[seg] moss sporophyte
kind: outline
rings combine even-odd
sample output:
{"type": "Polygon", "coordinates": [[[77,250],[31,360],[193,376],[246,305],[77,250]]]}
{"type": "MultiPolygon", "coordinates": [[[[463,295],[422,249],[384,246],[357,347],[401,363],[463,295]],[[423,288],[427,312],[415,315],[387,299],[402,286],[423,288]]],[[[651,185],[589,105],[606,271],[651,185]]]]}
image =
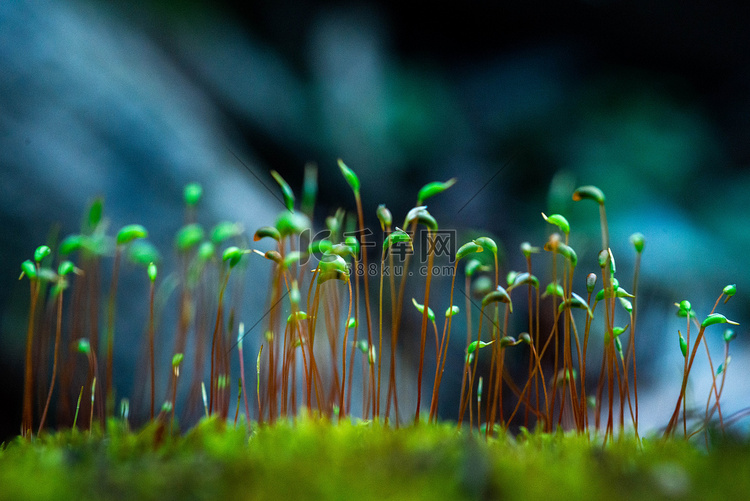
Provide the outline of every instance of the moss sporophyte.
{"type": "MultiPolygon", "coordinates": [[[[185,223],[174,231],[175,274],[161,274],[163,261],[142,225],[128,224],[109,237],[102,200],[93,201],[80,233],[68,236],[57,245],[39,245],[32,258],[21,263],[21,277],[30,279],[21,434],[27,438],[44,434],[49,415],[55,412],[57,426],[98,430],[115,417],[114,357],[118,275],[134,271],[121,265],[122,255],[145,268],[143,307],[148,309],[141,387],[147,413],[133,395],[121,401],[120,419],[128,423],[140,411],[170,435],[201,415],[226,422],[234,405],[234,421],[258,427],[305,416],[338,422],[369,421],[396,428],[409,422],[437,425],[440,416],[451,416],[459,429],[477,430],[487,439],[503,435],[509,428],[551,433],[560,428],[608,443],[630,434],[640,441],[637,360],[639,274],[646,238],[638,232],[629,237],[635,259],[629,292],[610,246],[604,194],[595,186],[583,186],[572,192],[572,200],[597,203],[602,240],[592,261],[571,247],[575,226],[563,214],[542,215],[538,227],[549,235],[536,246],[524,241],[519,250],[526,269],[501,271],[498,242],[487,235],[465,241],[451,257],[451,288],[436,294],[432,272],[440,229],[435,214],[425,204],[448,194],[456,179],[425,184],[399,228],[384,203],[376,207],[381,236],[366,229],[360,179],[341,159],[337,168],[354,197],[355,214],[340,209],[325,220],[325,233],[312,232],[319,171],[314,165],[306,167],[300,207],[290,184],[274,171],[270,173],[281,189],[283,212],[253,233],[252,243],[239,222],[221,221],[206,231],[196,220],[204,194],[200,184],[190,183],[184,190],[185,223]],[[247,268],[267,268],[270,276],[262,318],[257,329],[246,329],[240,306],[247,268]],[[399,381],[399,339],[410,335],[419,347],[412,387],[399,381]],[[166,353],[170,333],[158,322],[170,291],[177,291],[174,346],[166,353]],[[425,271],[405,312],[407,281],[413,256],[423,256],[425,271]],[[102,262],[113,260],[105,308],[101,301],[102,262]],[[465,316],[466,341],[451,341],[454,322],[465,316]],[[456,278],[463,271],[464,307],[456,306],[456,278]],[[370,304],[369,270],[377,280],[377,305],[370,304]],[[245,355],[256,357],[255,381],[245,372],[245,355]],[[552,273],[542,281],[534,273],[544,259],[552,273]],[[103,313],[106,343],[99,343],[99,317],[103,313]],[[172,356],[170,367],[159,367],[160,354],[172,356]],[[457,402],[455,408],[445,409],[448,391],[457,402]],[[460,387],[442,385],[446,372],[460,387]],[[404,398],[415,405],[413,417],[403,406],[404,398]],[[52,323],[39,307],[50,303],[52,323]],[[190,395],[180,402],[179,384],[190,395]],[[415,239],[419,224],[427,239],[415,239]],[[415,328],[401,330],[405,318],[415,328]],[[591,353],[591,346],[601,346],[601,354],[591,353]],[[75,363],[82,353],[88,363],[75,363]],[[240,370],[234,383],[233,366],[240,370]]],[[[738,333],[725,330],[723,359],[715,368],[704,332],[720,324],[737,325],[716,310],[737,293],[736,284],[726,285],[707,315],[696,311],[705,307],[683,299],[675,304],[684,324],[668,344],[682,351],[682,371],[674,409],[664,428],[664,437],[690,437],[715,428],[722,432],[738,419],[725,417],[720,402],[730,364],[730,343],[738,333]],[[711,372],[711,389],[699,413],[688,400],[688,382],[702,343],[711,372]]]]}

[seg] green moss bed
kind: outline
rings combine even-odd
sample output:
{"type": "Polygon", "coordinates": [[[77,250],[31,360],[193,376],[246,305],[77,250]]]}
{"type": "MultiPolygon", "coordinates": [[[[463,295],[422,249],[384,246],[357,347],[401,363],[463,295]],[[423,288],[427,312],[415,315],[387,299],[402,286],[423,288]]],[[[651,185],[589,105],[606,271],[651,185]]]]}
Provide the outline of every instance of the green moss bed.
{"type": "Polygon", "coordinates": [[[128,431],[121,422],[111,421],[106,434],[70,431],[42,435],[31,442],[18,438],[0,450],[0,499],[259,499],[277,500],[320,499],[330,500],[437,499],[747,499],[750,494],[750,440],[736,437],[713,437],[708,453],[704,443],[644,438],[640,445],[631,438],[605,445],[575,434],[525,434],[487,439],[457,431],[453,424],[409,426],[395,429],[369,424],[338,424],[306,419],[253,428],[207,419],[179,438],[171,436],[158,420],[139,432],[128,431]]]}

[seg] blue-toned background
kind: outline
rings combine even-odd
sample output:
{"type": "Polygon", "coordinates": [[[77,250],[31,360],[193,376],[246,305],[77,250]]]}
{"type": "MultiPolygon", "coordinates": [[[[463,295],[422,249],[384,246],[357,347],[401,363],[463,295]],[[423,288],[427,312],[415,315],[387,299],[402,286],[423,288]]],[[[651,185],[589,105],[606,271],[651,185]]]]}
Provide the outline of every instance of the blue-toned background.
{"type": "MultiPolygon", "coordinates": [[[[647,427],[665,424],[677,395],[681,367],[674,302],[688,298],[703,317],[725,284],[737,283],[739,295],[720,310],[741,323],[724,396],[727,414],[748,407],[748,271],[744,265],[750,238],[746,215],[750,206],[750,79],[748,7],[729,2],[541,1],[402,6],[400,2],[254,2],[251,8],[228,2],[108,2],[63,0],[44,2],[5,1],[0,4],[0,382],[0,439],[19,431],[28,284],[17,280],[20,265],[59,223],[63,235],[77,230],[88,201],[102,194],[113,230],[134,221],[144,224],[166,257],[182,217],[181,192],[185,183],[200,180],[206,193],[200,216],[207,226],[220,219],[240,220],[249,231],[271,222],[282,207],[265,186],[278,195],[268,169],[276,169],[299,191],[304,163],[317,161],[322,175],[317,224],[340,205],[353,210],[353,200],[334,163],[339,156],[360,175],[368,223],[376,229],[375,206],[386,202],[398,222],[413,204],[418,188],[429,181],[458,177],[457,185],[428,205],[443,228],[480,229],[499,239],[505,252],[504,271],[525,266],[517,247],[524,239],[541,246],[549,230],[539,212],[563,212],[573,225],[571,243],[580,255],[579,292],[586,272],[595,271],[599,240],[596,207],[570,202],[570,192],[579,184],[596,184],[606,192],[612,244],[622,282],[630,284],[633,256],[627,237],[638,230],[646,236],[640,299],[639,361],[643,360],[641,419],[647,427]]],[[[132,367],[137,353],[126,348],[142,334],[143,304],[124,295],[118,307],[119,367],[132,367]]],[[[709,370],[701,363],[694,368],[696,400],[706,399],[709,370]]],[[[264,300],[263,286],[247,289],[248,318],[254,319],[264,300]]],[[[141,290],[142,278],[124,269],[121,287],[141,290]]],[[[720,328],[709,338],[715,358],[721,358],[720,328]]],[[[452,356],[460,362],[463,334],[458,330],[452,356]]],[[[266,268],[250,272],[250,282],[267,279],[266,268]]],[[[445,418],[454,418],[450,400],[446,399],[445,418]]]]}

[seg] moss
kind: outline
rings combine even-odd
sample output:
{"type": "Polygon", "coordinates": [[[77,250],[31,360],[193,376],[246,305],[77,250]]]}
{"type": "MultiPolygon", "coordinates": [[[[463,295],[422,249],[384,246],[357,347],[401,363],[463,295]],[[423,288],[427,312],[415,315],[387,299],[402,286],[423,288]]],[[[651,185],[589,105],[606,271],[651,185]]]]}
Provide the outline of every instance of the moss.
{"type": "Polygon", "coordinates": [[[532,434],[486,440],[457,431],[452,424],[391,429],[369,424],[331,424],[325,421],[306,419],[255,428],[250,433],[245,426],[231,427],[217,419],[205,420],[180,439],[163,434],[156,422],[138,433],[110,425],[107,435],[67,431],[45,435],[30,443],[19,438],[0,452],[0,498],[7,499],[329,499],[363,500],[368,499],[640,499],[705,499],[710,498],[743,499],[750,490],[750,476],[739,473],[750,471],[750,441],[735,438],[717,443],[709,454],[684,441],[645,440],[641,449],[631,438],[605,447],[580,436],[532,434]]]}

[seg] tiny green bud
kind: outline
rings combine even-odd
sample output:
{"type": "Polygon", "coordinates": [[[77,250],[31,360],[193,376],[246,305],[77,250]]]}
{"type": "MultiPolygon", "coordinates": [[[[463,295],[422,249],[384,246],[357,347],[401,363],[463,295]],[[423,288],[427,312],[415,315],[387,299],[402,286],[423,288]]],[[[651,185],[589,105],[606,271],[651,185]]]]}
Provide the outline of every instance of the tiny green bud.
{"type": "Polygon", "coordinates": [[[149,280],[153,283],[155,282],[157,275],[157,267],[155,263],[151,261],[148,265],[147,269],[147,273],[149,280]]]}
{"type": "Polygon", "coordinates": [[[265,258],[270,260],[278,264],[282,264],[283,260],[279,252],[274,250],[270,250],[263,254],[265,258]]]}
{"type": "Polygon", "coordinates": [[[289,294],[290,299],[290,303],[294,308],[298,307],[301,300],[301,295],[299,290],[298,283],[295,278],[292,282],[289,294]]]}
{"type": "Polygon", "coordinates": [[[623,358],[623,352],[622,343],[619,337],[615,337],[614,342],[616,350],[621,359],[623,358]]]}
{"type": "Polygon", "coordinates": [[[62,261],[58,267],[58,275],[62,277],[63,277],[68,274],[76,271],[74,265],[71,261],[65,260],[66,261],[62,261]]]}
{"type": "Polygon", "coordinates": [[[173,355],[172,360],[172,366],[173,368],[177,368],[182,362],[184,358],[184,354],[182,353],[177,353],[173,355]]]}
{"type": "Polygon", "coordinates": [[[283,261],[283,268],[288,269],[294,264],[298,262],[302,259],[303,255],[300,251],[293,251],[288,253],[285,257],[283,261]]]}
{"type": "Polygon", "coordinates": [[[628,326],[624,327],[617,326],[613,327],[613,332],[612,332],[615,337],[619,337],[622,334],[627,330],[628,326]]]}
{"type": "Polygon", "coordinates": [[[85,338],[79,338],[77,344],[77,348],[78,352],[87,355],[91,352],[91,349],[89,339],[85,338]]]}
{"type": "Polygon", "coordinates": [[[210,238],[215,245],[218,245],[229,239],[240,235],[243,233],[244,229],[240,223],[227,221],[221,221],[212,228],[210,238]]]}
{"type": "Polygon", "coordinates": [[[495,341],[493,340],[489,342],[478,341],[474,341],[469,344],[467,348],[467,354],[471,354],[479,348],[483,348],[490,345],[495,341]]]}
{"type": "Polygon", "coordinates": [[[380,204],[377,209],[376,212],[377,217],[380,222],[382,231],[386,231],[384,230],[392,225],[392,215],[390,211],[386,207],[384,204],[380,204]]]}
{"type": "Polygon", "coordinates": [[[186,205],[191,207],[196,205],[200,200],[202,196],[202,186],[196,182],[187,184],[184,188],[183,195],[184,201],[186,205]]]}
{"type": "Polygon", "coordinates": [[[302,320],[306,320],[308,317],[307,313],[303,311],[297,311],[292,314],[289,315],[287,319],[287,324],[291,323],[294,320],[296,323],[302,320]]]}
{"type": "Polygon", "coordinates": [[[595,186],[592,185],[582,186],[576,189],[571,197],[575,201],[579,201],[585,199],[595,200],[598,204],[603,205],[605,202],[605,198],[604,193],[600,189],[595,186]]]}
{"type": "Polygon", "coordinates": [[[527,272],[523,272],[521,273],[517,273],[513,278],[512,284],[509,288],[509,290],[524,284],[528,284],[533,286],[535,288],[539,288],[539,282],[536,276],[532,275],[527,272]]]}
{"type": "Polygon", "coordinates": [[[61,242],[58,248],[58,253],[61,255],[66,256],[78,250],[83,246],[84,240],[84,236],[79,234],[71,234],[64,238],[61,242]]]}
{"type": "Polygon", "coordinates": [[[166,401],[162,404],[161,411],[163,413],[168,414],[172,412],[173,406],[172,402],[170,401],[166,401]]]}
{"type": "Polygon", "coordinates": [[[631,301],[623,297],[619,298],[621,304],[626,311],[630,314],[632,314],[632,311],[633,307],[631,301]]]}
{"type": "Polygon", "coordinates": [[[486,276],[481,276],[472,283],[472,294],[474,297],[481,298],[485,297],[485,295],[489,293],[494,289],[494,285],[493,280],[486,276]]]}
{"type": "Polygon", "coordinates": [[[531,254],[540,252],[540,248],[532,246],[527,242],[523,242],[520,246],[520,248],[522,252],[526,258],[529,258],[531,254]]]}
{"type": "Polygon", "coordinates": [[[510,336],[505,336],[500,339],[499,344],[500,348],[504,348],[518,344],[518,343],[514,337],[510,336]]]}
{"type": "Polygon", "coordinates": [[[506,282],[509,286],[513,285],[514,282],[519,273],[517,271],[511,270],[507,273],[506,278],[506,282]]]}
{"type": "MultiPolygon", "coordinates": [[[[424,305],[417,303],[415,299],[413,298],[412,297],[412,302],[414,306],[419,312],[423,314],[424,312],[424,305]]],[[[435,315],[432,309],[428,307],[428,317],[430,321],[434,321],[435,319],[435,315]]]]}
{"type": "Polygon", "coordinates": [[[691,304],[688,300],[684,300],[679,303],[679,309],[685,311],[689,311],[693,308],[691,308],[691,304]]]}
{"type": "Polygon", "coordinates": [[[588,293],[592,293],[595,287],[597,278],[596,274],[592,273],[588,273],[586,280],[586,288],[588,293]]]}
{"type": "Polygon", "coordinates": [[[345,239],[344,243],[351,248],[351,253],[356,256],[359,254],[360,247],[360,243],[359,242],[355,236],[347,236],[345,239]]]}
{"type": "Polygon", "coordinates": [[[568,234],[570,231],[570,227],[569,223],[565,217],[559,214],[555,214],[548,216],[542,211],[542,216],[545,221],[558,227],[563,233],[568,234]]]}
{"type": "Polygon", "coordinates": [[[42,245],[36,248],[34,255],[34,261],[38,263],[42,261],[45,258],[51,253],[51,248],[45,245],[42,245]]]}
{"type": "Polygon", "coordinates": [[[215,246],[211,241],[206,241],[201,244],[198,249],[198,256],[201,260],[205,262],[212,258],[215,252],[215,246]]]}
{"type": "Polygon", "coordinates": [[[409,227],[411,223],[415,221],[424,225],[433,231],[438,231],[438,226],[436,220],[430,215],[425,206],[418,206],[413,208],[408,212],[404,222],[403,227],[409,227]]]}
{"type": "Polygon", "coordinates": [[[547,285],[543,298],[552,295],[559,297],[564,297],[564,292],[562,286],[556,282],[552,282],[547,285]]]}
{"type": "Polygon", "coordinates": [[[736,284],[732,284],[724,287],[723,292],[723,293],[726,297],[724,301],[725,304],[736,292],[736,284]]]}
{"type": "Polygon", "coordinates": [[[147,241],[143,240],[139,240],[132,243],[128,249],[128,258],[135,264],[146,266],[151,262],[158,262],[162,259],[159,252],[154,245],[147,241]]]}
{"type": "Polygon", "coordinates": [[[300,234],[305,230],[311,228],[311,223],[308,217],[301,213],[295,213],[287,211],[283,211],[277,219],[275,225],[281,237],[300,234]]]}
{"type": "Polygon", "coordinates": [[[203,240],[204,236],[204,231],[201,225],[195,223],[186,225],[179,229],[175,236],[175,246],[179,252],[183,252],[192,248],[203,240]]]}
{"type": "Polygon", "coordinates": [[[31,280],[37,279],[37,269],[35,264],[30,260],[26,260],[21,263],[21,269],[22,271],[20,277],[19,275],[19,280],[26,276],[31,280]]]}
{"type": "Polygon", "coordinates": [[[425,200],[433,196],[441,193],[446,190],[452,186],[456,183],[456,178],[452,178],[445,182],[431,182],[427,184],[421,188],[418,194],[418,205],[422,205],[425,200]]]}
{"type": "Polygon", "coordinates": [[[519,335],[519,341],[523,342],[530,345],[532,342],[532,340],[529,334],[525,332],[519,335]]]}
{"type": "Polygon", "coordinates": [[[97,227],[100,222],[102,218],[103,210],[103,198],[95,198],[92,202],[89,208],[88,215],[88,228],[92,230],[97,227]]]}
{"type": "Polygon", "coordinates": [[[343,176],[355,194],[358,194],[360,190],[360,182],[356,174],[340,159],[338,159],[338,165],[341,172],[343,176]]]}
{"type": "Polygon", "coordinates": [[[593,314],[590,309],[586,301],[579,295],[573,292],[572,291],[570,299],[567,299],[561,303],[558,307],[558,311],[561,312],[566,308],[571,307],[583,309],[587,310],[590,317],[593,318],[593,314]]]}
{"type": "Polygon", "coordinates": [[[679,343],[680,349],[683,355],[683,357],[687,357],[688,349],[687,343],[681,332],[678,331],[679,339],[679,343]]]}
{"type": "Polygon", "coordinates": [[[630,237],[630,241],[633,245],[635,249],[638,254],[642,253],[645,243],[645,238],[643,234],[638,232],[631,235],[630,237]]]}
{"type": "Polygon", "coordinates": [[[476,259],[472,259],[467,262],[465,269],[465,275],[470,278],[482,267],[482,263],[476,259]]]}
{"type": "Polygon", "coordinates": [[[230,268],[235,267],[239,262],[241,258],[244,253],[241,249],[235,246],[231,246],[224,250],[222,257],[223,262],[229,261],[230,268]]]}
{"type": "Polygon", "coordinates": [[[736,332],[732,329],[730,328],[726,328],[723,334],[723,337],[726,343],[728,343],[735,339],[737,336],[736,332]]]}
{"type": "Polygon", "coordinates": [[[728,323],[732,325],[739,325],[738,323],[727,319],[724,315],[718,313],[714,313],[707,316],[700,326],[705,327],[719,323],[728,323]]]}
{"type": "Polygon", "coordinates": [[[452,317],[454,315],[458,314],[460,310],[458,306],[454,305],[452,306],[446,310],[445,315],[446,318],[452,317]]]}
{"type": "Polygon", "coordinates": [[[148,236],[148,232],[142,225],[136,224],[130,224],[132,225],[127,225],[121,228],[117,235],[116,240],[117,245],[124,245],[129,243],[133,241],[133,240],[145,238],[148,236]]]}
{"type": "Polygon", "coordinates": [[[600,268],[604,269],[606,266],[608,262],[609,258],[609,254],[608,250],[601,250],[598,255],[598,263],[600,267],[600,268]]]}
{"type": "Polygon", "coordinates": [[[323,254],[327,253],[331,251],[333,247],[332,241],[326,239],[322,239],[310,243],[308,247],[308,254],[323,254]]]}
{"type": "Polygon", "coordinates": [[[498,247],[496,243],[493,239],[489,237],[484,236],[473,240],[474,244],[475,243],[483,249],[487,249],[491,251],[494,256],[497,256],[498,251],[498,247]]]}
{"type": "Polygon", "coordinates": [[[388,235],[384,241],[383,246],[383,250],[384,254],[392,245],[397,243],[406,242],[409,244],[409,248],[413,249],[411,238],[407,233],[397,227],[396,230],[392,232],[388,235]]]}
{"type": "Polygon", "coordinates": [[[492,302],[502,302],[508,304],[509,311],[512,313],[513,309],[512,306],[512,302],[506,290],[502,286],[497,286],[497,288],[486,295],[485,296],[482,301],[482,305],[484,308],[488,304],[492,302]]]}
{"type": "Polygon", "coordinates": [[[458,261],[469,254],[474,253],[478,253],[483,252],[484,248],[475,241],[473,241],[465,244],[460,247],[457,252],[455,257],[455,261],[458,261]]]}
{"type": "Polygon", "coordinates": [[[357,322],[356,318],[352,317],[350,317],[348,322],[347,325],[347,329],[355,328],[357,326],[357,322]]]}
{"type": "Polygon", "coordinates": [[[274,178],[281,188],[286,208],[290,211],[290,212],[294,210],[295,197],[293,192],[291,188],[288,184],[278,172],[272,169],[270,172],[273,178],[274,178]]]}

